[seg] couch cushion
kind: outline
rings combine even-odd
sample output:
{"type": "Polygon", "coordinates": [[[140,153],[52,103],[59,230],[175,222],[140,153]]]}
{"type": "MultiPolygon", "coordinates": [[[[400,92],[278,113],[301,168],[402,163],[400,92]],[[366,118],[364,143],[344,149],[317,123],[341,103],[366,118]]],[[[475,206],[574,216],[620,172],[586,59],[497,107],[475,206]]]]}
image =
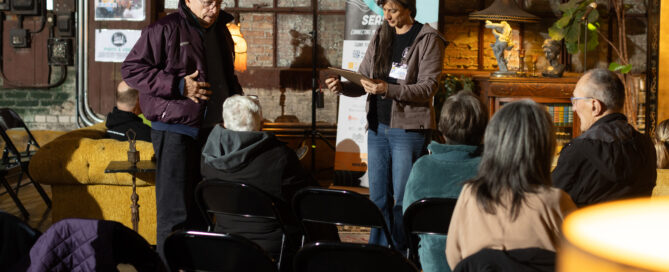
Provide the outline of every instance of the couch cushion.
{"type": "MultiPolygon", "coordinates": [[[[53,185],[58,184],[88,184],[111,185],[131,185],[131,175],[124,173],[107,174],[103,172],[111,160],[127,160],[128,143],[111,139],[104,138],[106,127],[102,124],[97,124],[91,127],[79,129],[66,133],[40,148],[31,160],[29,170],[34,179],[41,183],[53,185]]],[[[136,146],[142,160],[149,160],[154,155],[152,143],[137,140],[136,146]]],[[[150,186],[155,183],[153,173],[137,174],[137,186],[150,186]]]]}

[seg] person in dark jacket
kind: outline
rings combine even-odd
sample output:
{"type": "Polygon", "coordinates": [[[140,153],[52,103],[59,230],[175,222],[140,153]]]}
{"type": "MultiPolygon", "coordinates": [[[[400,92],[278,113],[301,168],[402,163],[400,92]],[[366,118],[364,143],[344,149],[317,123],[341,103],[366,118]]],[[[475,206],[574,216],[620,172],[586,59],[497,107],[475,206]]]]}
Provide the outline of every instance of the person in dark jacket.
{"type": "Polygon", "coordinates": [[[168,234],[177,229],[195,229],[204,228],[205,224],[194,202],[193,191],[200,178],[200,159],[201,149],[212,128],[221,121],[222,103],[229,96],[243,92],[234,73],[234,43],[226,24],[235,18],[221,9],[221,0],[179,0],[179,11],[166,16],[144,29],[142,34],[122,65],[122,77],[129,85],[139,90],[140,105],[146,118],[152,122],[151,136],[156,157],[157,247],[159,253],[163,254],[163,243],[168,234]]]}
{"type": "Polygon", "coordinates": [[[554,186],[565,190],[579,207],[602,202],[634,197],[650,196],[656,183],[655,152],[651,139],[635,130],[627,121],[626,116],[621,113],[625,98],[624,86],[616,74],[606,69],[594,69],[585,73],[577,83],[573,93],[572,101],[574,112],[578,115],[582,134],[573,140],[562,149],[557,165],[552,174],[554,186]]]}
{"type": "Polygon", "coordinates": [[[123,81],[120,82],[117,88],[116,106],[114,108],[107,116],[106,123],[107,130],[106,135],[110,138],[122,141],[127,141],[126,131],[132,129],[136,135],[134,139],[151,142],[151,127],[143,123],[143,120],[137,115],[141,113],[138,106],[138,91],[130,87],[123,81]]]}
{"type": "MultiPolygon", "coordinates": [[[[313,186],[317,185],[311,176],[301,165],[294,151],[281,142],[272,133],[260,131],[262,120],[261,108],[257,100],[247,96],[236,95],[227,99],[223,106],[223,126],[219,125],[213,129],[202,152],[202,164],[201,171],[204,179],[218,179],[226,181],[247,183],[289,204],[296,191],[307,186],[313,186]]],[[[276,258],[280,254],[282,231],[276,220],[266,219],[247,218],[217,214],[215,231],[239,234],[255,242],[276,258]]],[[[293,234],[290,238],[300,238],[293,234]]],[[[299,244],[294,240],[293,245],[299,244]]]]}

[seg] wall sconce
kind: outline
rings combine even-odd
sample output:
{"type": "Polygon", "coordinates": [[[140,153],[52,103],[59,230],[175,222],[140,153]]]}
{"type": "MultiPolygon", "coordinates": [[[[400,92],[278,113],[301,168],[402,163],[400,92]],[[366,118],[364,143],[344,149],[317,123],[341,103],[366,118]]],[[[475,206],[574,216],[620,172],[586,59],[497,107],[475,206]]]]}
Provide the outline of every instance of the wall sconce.
{"type": "Polygon", "coordinates": [[[669,271],[669,236],[667,232],[669,228],[669,197],[658,197],[654,198],[643,198],[611,202],[590,206],[576,211],[566,217],[562,227],[563,239],[557,254],[556,271],[560,272],[569,271],[614,271],[618,272],[631,271],[669,271]]]}
{"type": "Polygon", "coordinates": [[[235,24],[233,23],[228,23],[227,26],[232,36],[234,44],[235,59],[234,66],[235,71],[242,72],[246,70],[247,60],[247,43],[244,38],[240,30],[240,23],[235,24]]]}

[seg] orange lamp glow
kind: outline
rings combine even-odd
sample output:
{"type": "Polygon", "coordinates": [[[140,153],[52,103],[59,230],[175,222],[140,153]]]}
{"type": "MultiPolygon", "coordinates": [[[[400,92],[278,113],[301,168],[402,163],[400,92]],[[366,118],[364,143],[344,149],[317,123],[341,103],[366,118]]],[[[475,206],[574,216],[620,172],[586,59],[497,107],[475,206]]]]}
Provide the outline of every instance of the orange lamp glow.
{"type": "Polygon", "coordinates": [[[235,60],[234,65],[234,69],[237,71],[242,72],[246,70],[247,58],[247,44],[240,30],[240,24],[228,23],[227,26],[232,36],[234,43],[235,60]]]}
{"type": "Polygon", "coordinates": [[[564,239],[557,256],[557,271],[669,271],[669,197],[659,197],[657,198],[644,198],[611,202],[587,207],[576,211],[568,216],[564,222],[563,229],[564,239]]]}

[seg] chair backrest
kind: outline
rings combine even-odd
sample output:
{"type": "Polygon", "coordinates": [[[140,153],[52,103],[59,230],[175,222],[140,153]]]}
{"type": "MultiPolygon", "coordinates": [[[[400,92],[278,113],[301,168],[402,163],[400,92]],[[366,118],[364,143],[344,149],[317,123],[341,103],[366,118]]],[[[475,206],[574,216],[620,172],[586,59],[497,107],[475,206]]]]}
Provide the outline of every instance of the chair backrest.
{"type": "Polygon", "coordinates": [[[277,271],[277,267],[267,253],[256,244],[243,237],[237,235],[205,232],[189,231],[179,231],[172,234],[165,239],[165,256],[171,271],[177,271],[180,269],[187,271],[260,271],[277,271]]]}
{"type": "Polygon", "coordinates": [[[424,198],[413,203],[405,210],[403,219],[405,228],[407,234],[441,234],[446,235],[449,227],[453,211],[456,205],[457,199],[451,198],[424,198]]]}
{"type": "Polygon", "coordinates": [[[418,240],[416,234],[439,234],[446,235],[448,231],[453,211],[456,205],[457,199],[449,198],[424,198],[412,203],[405,211],[403,217],[404,227],[409,243],[409,257],[414,263],[419,264],[418,247],[418,240]]]}
{"type": "Polygon", "coordinates": [[[5,143],[5,147],[3,151],[3,160],[7,160],[8,152],[10,152],[20,160],[21,156],[30,156],[30,150],[31,146],[40,147],[32,134],[19,115],[14,111],[8,108],[0,108],[0,134],[2,138],[5,143]],[[7,129],[22,128],[26,131],[28,138],[27,147],[22,155],[19,147],[15,146],[11,139],[7,133],[7,129]]]}
{"type": "Polygon", "coordinates": [[[304,188],[296,193],[293,199],[293,209],[298,219],[304,221],[342,225],[353,225],[370,227],[382,229],[386,235],[387,241],[392,241],[386,221],[378,207],[365,196],[348,190],[340,190],[316,188],[304,188]]]}
{"type": "Polygon", "coordinates": [[[211,215],[217,213],[229,215],[234,215],[246,217],[258,217],[278,220],[283,229],[284,225],[283,219],[279,210],[280,200],[265,192],[249,184],[219,180],[206,180],[199,183],[195,190],[196,196],[196,201],[204,214],[211,231],[214,225],[211,215]]]}
{"type": "Polygon", "coordinates": [[[354,244],[346,243],[318,242],[317,243],[309,244],[300,249],[296,255],[294,263],[294,272],[329,271],[366,272],[370,271],[403,272],[415,272],[419,271],[416,266],[394,249],[372,244],[354,244]]]}
{"type": "Polygon", "coordinates": [[[476,253],[469,256],[459,262],[453,270],[455,272],[493,271],[523,271],[544,272],[555,271],[556,253],[549,250],[538,248],[528,248],[509,250],[497,250],[488,248],[484,248],[476,253]]]}

